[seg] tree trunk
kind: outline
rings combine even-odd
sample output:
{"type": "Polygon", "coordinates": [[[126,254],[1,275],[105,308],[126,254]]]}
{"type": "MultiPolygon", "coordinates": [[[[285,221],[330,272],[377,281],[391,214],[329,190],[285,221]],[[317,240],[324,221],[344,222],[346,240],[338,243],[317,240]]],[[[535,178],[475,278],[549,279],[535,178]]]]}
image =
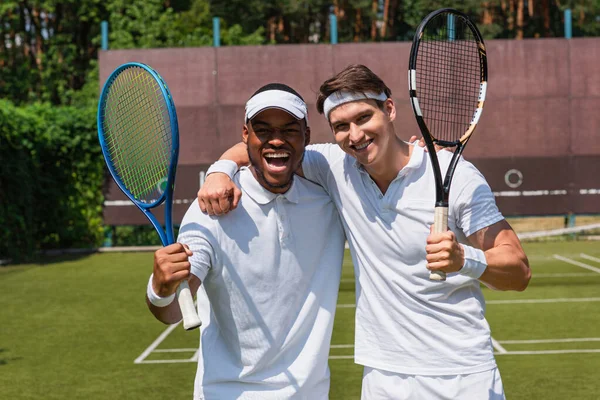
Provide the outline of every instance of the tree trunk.
{"type": "Polygon", "coordinates": [[[381,27],[380,37],[383,39],[387,38],[386,37],[386,30],[387,30],[389,14],[390,0],[385,0],[384,2],[383,17],[383,23],[381,27]]]}
{"type": "Polygon", "coordinates": [[[362,21],[361,10],[359,7],[357,10],[356,8],[356,13],[354,31],[354,36],[353,41],[355,42],[359,42],[360,40],[360,36],[362,28],[362,21]]]}
{"type": "Polygon", "coordinates": [[[276,26],[275,17],[270,17],[267,23],[268,27],[268,29],[269,39],[271,43],[274,43],[275,42],[275,38],[276,26]]]}
{"type": "Polygon", "coordinates": [[[388,37],[395,38],[397,37],[397,33],[395,23],[398,13],[397,13],[399,5],[398,4],[398,0],[390,0],[388,23],[389,30],[388,31],[388,37]]]}
{"type": "Polygon", "coordinates": [[[378,0],[373,0],[372,3],[372,11],[373,17],[371,25],[371,41],[375,41],[377,37],[377,14],[378,0]]]}
{"type": "Polygon", "coordinates": [[[524,0],[518,0],[517,8],[516,23],[516,29],[517,27],[516,35],[516,39],[518,40],[522,40],[523,38],[523,32],[524,10],[524,0]]]}
{"type": "Polygon", "coordinates": [[[482,3],[483,13],[482,20],[482,24],[485,25],[491,25],[493,22],[493,17],[492,13],[490,9],[490,5],[489,1],[487,1],[482,3]]]}
{"type": "Polygon", "coordinates": [[[549,1],[547,0],[542,0],[542,9],[543,21],[544,33],[544,37],[550,37],[550,26],[551,22],[550,17],[550,10],[549,1]]]}
{"type": "Polygon", "coordinates": [[[515,18],[514,20],[515,14],[515,0],[509,0],[508,7],[507,27],[510,33],[514,32],[515,26],[515,18]]]}

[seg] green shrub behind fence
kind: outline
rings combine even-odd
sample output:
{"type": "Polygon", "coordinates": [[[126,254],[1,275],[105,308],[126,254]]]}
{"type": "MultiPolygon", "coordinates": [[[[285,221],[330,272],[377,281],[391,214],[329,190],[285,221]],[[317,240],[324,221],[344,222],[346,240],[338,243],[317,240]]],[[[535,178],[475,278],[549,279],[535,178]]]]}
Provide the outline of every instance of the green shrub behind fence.
{"type": "Polygon", "coordinates": [[[79,108],[71,107],[58,107],[47,104],[34,104],[18,108],[8,101],[0,101],[0,258],[8,258],[18,261],[31,258],[37,251],[56,248],[87,247],[100,245],[102,238],[102,192],[105,170],[96,132],[96,107],[79,108]]]}

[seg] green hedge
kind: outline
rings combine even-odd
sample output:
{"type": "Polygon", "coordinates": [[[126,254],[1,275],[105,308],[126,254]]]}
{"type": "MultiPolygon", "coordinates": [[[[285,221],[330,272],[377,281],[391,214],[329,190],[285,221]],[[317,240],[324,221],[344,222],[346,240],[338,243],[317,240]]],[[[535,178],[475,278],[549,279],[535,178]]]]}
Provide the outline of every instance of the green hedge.
{"type": "Polygon", "coordinates": [[[40,250],[97,246],[101,244],[103,234],[102,219],[103,186],[105,170],[96,131],[96,107],[79,108],[71,107],[58,107],[47,104],[34,104],[18,108],[8,101],[0,101],[0,259],[7,258],[20,261],[29,259],[40,250]]]}

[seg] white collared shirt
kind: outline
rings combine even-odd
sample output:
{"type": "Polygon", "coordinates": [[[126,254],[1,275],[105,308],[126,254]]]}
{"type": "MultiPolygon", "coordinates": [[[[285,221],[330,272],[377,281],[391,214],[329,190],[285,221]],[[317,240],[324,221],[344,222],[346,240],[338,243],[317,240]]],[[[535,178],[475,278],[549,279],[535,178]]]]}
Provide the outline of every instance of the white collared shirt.
{"type": "Polygon", "coordinates": [[[322,188],[295,175],[291,188],[284,194],[272,194],[258,183],[249,169],[243,167],[233,180],[245,192],[237,208],[225,216],[211,217],[201,213],[197,202],[193,202],[182,221],[178,241],[189,245],[194,254],[191,258],[192,271],[202,282],[198,295],[198,308],[202,321],[198,369],[195,384],[194,399],[327,399],[329,388],[328,356],[343,257],[344,237],[340,219],[331,200],[322,188]]]}
{"type": "MultiPolygon", "coordinates": [[[[310,145],[305,154],[302,171],[307,178],[323,186],[335,202],[343,222],[355,266],[357,307],[356,312],[355,356],[356,363],[383,370],[412,375],[451,375],[479,372],[495,368],[489,325],[484,317],[485,304],[478,280],[451,273],[445,282],[430,281],[426,263],[426,240],[434,219],[435,188],[434,177],[429,157],[422,148],[415,146],[408,164],[401,170],[384,195],[362,166],[352,157],[346,154],[336,144],[310,145]]],[[[461,243],[468,243],[466,237],[503,219],[496,206],[493,195],[484,178],[471,163],[461,159],[457,166],[450,192],[449,226],[461,243]]],[[[443,177],[453,154],[442,150],[439,156],[443,177]]]]}

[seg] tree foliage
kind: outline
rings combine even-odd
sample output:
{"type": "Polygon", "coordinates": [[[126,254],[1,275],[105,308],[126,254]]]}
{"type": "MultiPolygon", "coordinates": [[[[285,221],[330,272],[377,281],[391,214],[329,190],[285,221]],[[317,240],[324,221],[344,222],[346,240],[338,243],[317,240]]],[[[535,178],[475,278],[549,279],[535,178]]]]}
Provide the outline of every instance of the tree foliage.
{"type": "Polygon", "coordinates": [[[95,112],[94,108],[54,107],[47,103],[16,107],[4,99],[0,103],[0,211],[0,258],[29,259],[39,250],[55,248],[87,247],[99,244],[102,236],[102,189],[105,176],[100,148],[95,131],[95,112]]]}
{"type": "Polygon", "coordinates": [[[222,45],[238,45],[280,43],[316,43],[329,41],[329,14],[334,13],[338,20],[339,42],[387,41],[411,40],[417,25],[426,14],[441,7],[455,7],[470,15],[478,24],[485,38],[561,37],[563,33],[563,10],[572,9],[574,36],[600,35],[600,0],[389,0],[78,0],[3,0],[0,4],[0,97],[9,99],[18,104],[34,101],[46,101],[59,105],[74,105],[94,97],[96,88],[88,85],[97,75],[95,62],[100,44],[100,21],[109,21],[110,49],[162,47],[207,46],[212,44],[212,17],[220,17],[222,45]]]}
{"type": "Polygon", "coordinates": [[[100,32],[101,21],[109,21],[109,45],[111,49],[166,47],[211,46],[213,38],[213,17],[220,17],[222,46],[284,43],[328,43],[330,39],[329,15],[334,13],[338,22],[339,42],[391,41],[411,40],[418,24],[429,12],[442,7],[455,7],[466,13],[477,23],[485,38],[508,38],[563,37],[563,10],[572,9],[574,36],[600,36],[600,0],[215,0],[0,0],[0,99],[0,139],[0,256],[19,257],[43,248],[96,245],[102,233],[101,217],[103,166],[96,137],[95,114],[99,90],[97,57],[101,43],[100,32]]]}

